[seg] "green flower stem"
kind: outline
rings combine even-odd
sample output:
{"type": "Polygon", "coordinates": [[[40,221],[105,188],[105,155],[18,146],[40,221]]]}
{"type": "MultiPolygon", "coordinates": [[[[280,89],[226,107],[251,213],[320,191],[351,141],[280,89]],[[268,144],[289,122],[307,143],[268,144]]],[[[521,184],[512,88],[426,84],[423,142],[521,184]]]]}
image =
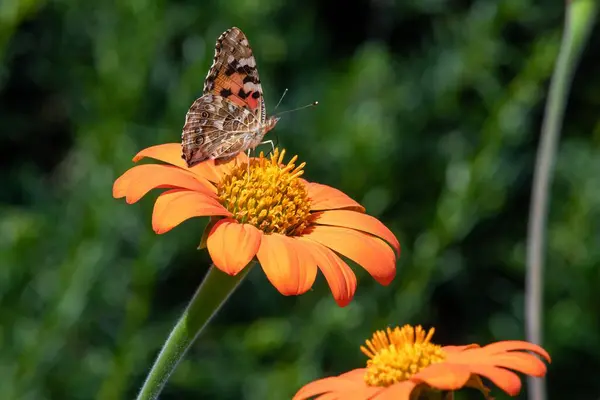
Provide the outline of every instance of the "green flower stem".
{"type": "Polygon", "coordinates": [[[234,291],[255,263],[252,262],[236,276],[230,276],[212,266],[179,320],[171,332],[160,352],[141,389],[137,398],[139,400],[157,399],[165,384],[181,360],[202,330],[234,291]]]}
{"type": "MultiPolygon", "coordinates": [[[[595,20],[598,9],[597,0],[566,0],[566,8],[565,25],[560,49],[550,86],[535,167],[532,198],[530,206],[527,246],[527,266],[525,311],[527,340],[533,343],[542,344],[542,339],[543,270],[546,222],[549,198],[549,191],[560,132],[562,126],[567,99],[573,76],[595,20]]],[[[529,378],[529,400],[542,400],[546,398],[544,383],[543,379],[529,378]]]]}

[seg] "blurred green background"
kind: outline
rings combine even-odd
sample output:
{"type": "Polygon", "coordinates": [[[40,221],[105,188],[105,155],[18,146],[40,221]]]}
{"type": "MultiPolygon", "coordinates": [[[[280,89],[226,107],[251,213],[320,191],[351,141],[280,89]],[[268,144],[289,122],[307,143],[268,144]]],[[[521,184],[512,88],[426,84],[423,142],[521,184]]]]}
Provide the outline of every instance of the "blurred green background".
{"type": "MultiPolygon", "coordinates": [[[[212,61],[215,40],[227,27],[238,26],[248,35],[258,62],[269,111],[288,87],[281,110],[319,101],[319,107],[286,115],[270,135],[307,164],[305,178],[337,187],[364,205],[395,232],[403,247],[395,282],[383,288],[358,267],[359,286],[354,302],[342,309],[335,304],[321,275],[311,292],[299,297],[282,297],[256,268],[183,360],[163,393],[162,399],[287,399],[309,380],[365,365],[359,346],[377,329],[408,323],[437,327],[435,341],[445,345],[524,338],[525,239],[532,173],[547,88],[561,36],[565,2],[536,2],[529,0],[359,0],[352,2],[253,0],[218,2],[141,0],[84,2],[71,0],[0,0],[0,164],[3,170],[0,197],[0,399],[125,399],[134,397],[165,338],[206,272],[210,261],[206,251],[195,250],[207,219],[193,219],[161,237],[153,233],[150,220],[155,192],[133,206],[112,198],[112,181],[132,165],[131,158],[140,149],[155,144],[179,141],[186,111],[202,90],[203,80],[212,61]]],[[[599,32],[593,32],[574,81],[558,156],[549,221],[544,317],[544,344],[554,358],[548,374],[548,399],[597,399],[600,395],[600,123],[599,32]]]]}

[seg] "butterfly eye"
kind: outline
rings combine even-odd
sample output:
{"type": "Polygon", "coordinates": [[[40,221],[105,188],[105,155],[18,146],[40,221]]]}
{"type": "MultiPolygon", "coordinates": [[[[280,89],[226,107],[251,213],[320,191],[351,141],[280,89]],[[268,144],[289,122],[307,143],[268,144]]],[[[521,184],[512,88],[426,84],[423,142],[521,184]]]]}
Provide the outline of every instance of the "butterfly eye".
{"type": "Polygon", "coordinates": [[[206,119],[207,118],[209,117],[209,113],[206,111],[202,111],[201,116],[201,117],[206,119]]]}
{"type": "Polygon", "coordinates": [[[204,140],[204,137],[203,136],[199,136],[197,137],[196,137],[194,141],[196,145],[200,145],[203,144],[204,140]]]}

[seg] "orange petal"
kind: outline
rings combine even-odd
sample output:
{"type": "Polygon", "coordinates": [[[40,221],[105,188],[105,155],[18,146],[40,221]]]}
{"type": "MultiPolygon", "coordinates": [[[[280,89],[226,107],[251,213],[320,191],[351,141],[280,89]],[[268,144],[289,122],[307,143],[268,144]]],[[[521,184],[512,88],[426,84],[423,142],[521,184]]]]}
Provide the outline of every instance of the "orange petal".
{"type": "Polygon", "coordinates": [[[331,393],[326,393],[319,396],[314,399],[316,400],[342,400],[338,393],[333,393],[329,392],[331,393]]]}
{"type": "Polygon", "coordinates": [[[301,244],[300,245],[294,240],[288,237],[276,233],[272,234],[263,234],[261,244],[257,253],[257,257],[268,279],[279,292],[284,295],[296,295],[304,293],[311,288],[316,277],[317,267],[314,260],[301,244]]]}
{"type": "Polygon", "coordinates": [[[443,346],[442,349],[447,353],[460,353],[466,350],[481,347],[477,344],[468,344],[470,345],[466,345],[454,346],[455,345],[443,346]]]}
{"type": "Polygon", "coordinates": [[[355,230],[344,228],[320,225],[316,225],[311,228],[309,232],[303,235],[303,237],[316,241],[349,258],[359,264],[364,268],[382,285],[389,285],[395,276],[396,270],[395,262],[396,262],[394,251],[387,244],[380,239],[375,237],[355,230]]]}
{"type": "Polygon", "coordinates": [[[431,387],[443,390],[456,390],[462,388],[466,383],[468,381],[471,374],[469,368],[466,366],[458,364],[450,364],[444,361],[443,363],[435,364],[428,366],[420,371],[411,378],[412,381],[425,383],[431,387]]]}
{"type": "Polygon", "coordinates": [[[217,182],[221,179],[222,175],[230,170],[232,166],[239,162],[247,162],[247,156],[243,153],[238,154],[234,159],[225,163],[220,163],[216,164],[214,160],[206,160],[190,168],[187,167],[187,163],[182,158],[182,149],[180,143],[168,143],[150,147],[140,151],[133,159],[135,163],[143,158],[147,157],[162,161],[184,169],[204,178],[212,182],[217,182]]]}
{"type": "Polygon", "coordinates": [[[219,182],[224,174],[228,173],[233,167],[241,163],[246,164],[248,159],[245,153],[241,152],[234,158],[226,162],[217,162],[214,160],[206,160],[187,169],[195,174],[196,174],[204,177],[210,181],[215,182],[219,182]]]}
{"type": "Polygon", "coordinates": [[[387,241],[396,251],[398,258],[400,254],[400,246],[399,242],[395,236],[385,225],[375,218],[369,215],[348,210],[329,210],[315,214],[315,224],[338,226],[359,230],[379,237],[387,241]]]}
{"type": "Polygon", "coordinates": [[[365,209],[358,203],[339,190],[325,185],[310,182],[307,187],[308,193],[311,203],[311,211],[318,211],[334,209],[349,209],[361,212],[365,212],[365,209]]]}
{"type": "Polygon", "coordinates": [[[309,383],[304,386],[297,392],[293,398],[293,400],[302,400],[311,398],[320,394],[333,392],[334,393],[347,390],[352,388],[357,389],[364,388],[366,385],[362,377],[364,377],[365,369],[360,368],[339,376],[323,378],[309,383]]]}
{"type": "Polygon", "coordinates": [[[388,387],[383,391],[379,394],[372,398],[374,399],[381,400],[410,400],[410,396],[412,392],[416,385],[415,383],[409,380],[410,381],[403,381],[392,385],[388,387]]]}
{"type": "Polygon", "coordinates": [[[489,357],[489,362],[484,364],[492,365],[509,369],[512,369],[528,375],[540,377],[545,375],[547,371],[546,365],[538,358],[532,354],[521,352],[511,352],[500,354],[489,357]]]}
{"type": "Polygon", "coordinates": [[[231,213],[228,211],[214,198],[195,191],[176,189],[163,192],[157,199],[153,209],[152,223],[154,231],[158,234],[165,233],[189,218],[200,216],[211,216],[215,215],[226,216],[231,216],[231,213]]]}
{"type": "Polygon", "coordinates": [[[212,197],[216,192],[216,188],[206,180],[204,181],[188,172],[172,166],[151,164],[135,166],[128,170],[116,180],[113,186],[113,197],[117,198],[126,197],[126,202],[131,204],[136,202],[151,190],[157,188],[182,188],[200,192],[212,197]]]}
{"type": "MultiPolygon", "coordinates": [[[[339,390],[333,394],[337,397],[330,397],[331,399],[346,400],[365,400],[377,398],[377,399],[382,398],[378,394],[388,390],[384,387],[370,387],[365,385],[361,387],[350,387],[343,390],[339,390]]],[[[323,399],[322,395],[319,399],[323,399]]]]}
{"type": "Polygon", "coordinates": [[[321,394],[330,392],[336,388],[341,384],[338,377],[329,377],[311,382],[303,386],[294,396],[291,400],[303,400],[312,398],[321,394]]]}
{"type": "Polygon", "coordinates": [[[356,276],[347,264],[331,250],[324,246],[311,240],[300,237],[296,239],[306,244],[307,250],[311,253],[319,268],[323,274],[332,292],[333,297],[339,306],[343,307],[350,303],[354,295],[357,285],[356,276]]]}
{"type": "Polygon", "coordinates": [[[520,392],[521,386],[521,382],[518,376],[514,373],[505,369],[486,365],[470,365],[469,367],[472,373],[480,375],[490,380],[494,384],[511,396],[515,396],[520,392]]]}
{"type": "Polygon", "coordinates": [[[522,341],[512,340],[514,341],[502,341],[493,343],[482,347],[479,351],[489,354],[506,352],[511,351],[525,350],[534,352],[545,358],[548,362],[552,362],[550,356],[542,347],[528,342],[522,341]]]}
{"type": "Polygon", "coordinates": [[[133,158],[133,162],[137,162],[143,158],[147,157],[162,161],[182,168],[187,169],[187,164],[182,158],[182,149],[180,143],[167,143],[149,147],[138,152],[133,158]]]}
{"type": "Polygon", "coordinates": [[[216,267],[228,274],[234,276],[242,270],[253,258],[256,254],[260,246],[262,234],[263,233],[252,225],[238,223],[235,219],[228,218],[218,221],[211,229],[207,239],[207,245],[209,253],[216,267]]]}
{"type": "Polygon", "coordinates": [[[301,258],[304,258],[304,268],[301,269],[301,277],[304,281],[301,283],[301,287],[307,287],[306,291],[311,288],[316,278],[316,274],[318,269],[316,260],[310,250],[309,246],[306,241],[300,241],[295,238],[291,238],[285,237],[291,240],[292,245],[296,247],[296,251],[300,253],[301,258]]]}
{"type": "Polygon", "coordinates": [[[366,368],[358,368],[341,374],[337,377],[342,378],[346,379],[359,381],[364,383],[364,377],[367,371],[366,368]]]}
{"type": "Polygon", "coordinates": [[[342,400],[342,399],[338,393],[329,392],[321,395],[315,398],[314,400],[342,400]]]}

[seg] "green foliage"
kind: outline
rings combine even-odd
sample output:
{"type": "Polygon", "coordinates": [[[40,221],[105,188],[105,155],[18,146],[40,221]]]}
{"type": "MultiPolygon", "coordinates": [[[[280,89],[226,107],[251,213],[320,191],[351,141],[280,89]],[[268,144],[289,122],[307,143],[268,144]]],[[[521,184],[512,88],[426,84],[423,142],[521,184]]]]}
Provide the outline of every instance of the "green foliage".
{"type": "MultiPolygon", "coordinates": [[[[356,265],[359,285],[355,300],[343,310],[335,304],[321,275],[314,289],[301,297],[281,297],[257,268],[232,297],[174,373],[161,398],[286,399],[307,381],[362,366],[366,360],[358,348],[373,330],[408,323],[436,326],[438,343],[465,343],[524,338],[523,304],[526,224],[534,158],[544,102],[562,31],[562,3],[540,5],[530,0],[372,2],[340,7],[330,2],[285,3],[277,0],[217,2],[137,0],[106,2],[1,0],[0,15],[0,150],[4,184],[0,193],[0,399],[132,399],[168,333],[209,268],[207,251],[196,251],[206,219],[193,219],[161,237],[152,232],[150,218],[155,193],[132,206],[111,197],[112,181],[132,165],[131,156],[148,145],[179,141],[185,113],[200,92],[218,34],[237,25],[251,38],[270,112],[285,87],[290,89],[282,108],[291,108],[319,100],[319,107],[284,116],[273,133],[281,146],[307,163],[305,178],[337,187],[364,205],[396,233],[403,248],[395,281],[383,288],[356,265]]],[[[600,48],[595,33],[576,77],[561,142],[551,204],[545,281],[544,344],[554,359],[548,376],[549,398],[595,398],[600,392],[600,319],[599,285],[600,157],[600,80],[594,60],[600,48]]]]}

